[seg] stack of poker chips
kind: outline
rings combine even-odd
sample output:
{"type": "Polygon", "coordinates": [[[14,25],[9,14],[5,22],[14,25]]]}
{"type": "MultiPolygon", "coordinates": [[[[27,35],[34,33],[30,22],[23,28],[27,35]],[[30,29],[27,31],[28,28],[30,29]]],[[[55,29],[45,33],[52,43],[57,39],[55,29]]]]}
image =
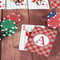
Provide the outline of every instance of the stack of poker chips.
{"type": "Polygon", "coordinates": [[[2,40],[5,36],[6,33],[5,32],[0,30],[0,40],[2,40]]]}
{"type": "Polygon", "coordinates": [[[50,12],[47,17],[48,18],[47,23],[48,27],[55,29],[60,27],[60,13],[56,12],[50,12]]]}
{"type": "Polygon", "coordinates": [[[3,19],[3,21],[0,20],[0,40],[2,40],[6,35],[7,37],[11,36],[17,32],[18,28],[18,26],[16,25],[19,21],[20,23],[21,18],[20,15],[13,13],[12,13],[8,15],[3,19]]]}
{"type": "Polygon", "coordinates": [[[2,40],[5,36],[5,32],[1,30],[1,25],[2,21],[0,19],[0,40],[2,40]]]}

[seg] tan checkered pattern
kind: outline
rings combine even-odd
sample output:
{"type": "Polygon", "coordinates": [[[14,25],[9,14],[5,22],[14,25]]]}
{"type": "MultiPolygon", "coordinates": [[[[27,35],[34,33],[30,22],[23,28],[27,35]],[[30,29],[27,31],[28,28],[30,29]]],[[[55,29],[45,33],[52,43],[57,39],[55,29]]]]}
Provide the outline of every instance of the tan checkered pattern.
{"type": "Polygon", "coordinates": [[[51,9],[52,8],[60,8],[60,0],[50,0],[51,9]]]}

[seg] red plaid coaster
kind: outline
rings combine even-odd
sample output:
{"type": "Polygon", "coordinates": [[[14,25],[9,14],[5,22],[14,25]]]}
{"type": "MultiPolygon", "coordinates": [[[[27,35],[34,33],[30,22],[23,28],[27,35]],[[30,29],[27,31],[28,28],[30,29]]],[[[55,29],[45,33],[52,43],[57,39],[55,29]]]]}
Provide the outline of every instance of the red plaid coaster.
{"type": "Polygon", "coordinates": [[[51,30],[46,28],[36,27],[33,29],[33,31],[29,39],[28,40],[27,45],[26,43],[25,49],[32,52],[37,53],[44,56],[48,56],[49,55],[53,44],[56,36],[57,35],[57,31],[51,30]]]}
{"type": "Polygon", "coordinates": [[[60,8],[60,0],[50,0],[51,9],[52,8],[60,8]]]}

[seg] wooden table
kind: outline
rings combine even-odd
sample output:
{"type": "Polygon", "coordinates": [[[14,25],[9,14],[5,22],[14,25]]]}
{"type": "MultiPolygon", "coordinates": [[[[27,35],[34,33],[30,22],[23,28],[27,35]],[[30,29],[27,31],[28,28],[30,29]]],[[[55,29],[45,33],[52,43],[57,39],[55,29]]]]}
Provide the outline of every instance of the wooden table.
{"type": "Polygon", "coordinates": [[[27,9],[25,10],[0,10],[0,19],[3,20],[3,18],[7,15],[11,13],[16,13],[21,15],[21,22],[17,24],[18,26],[18,30],[14,35],[10,37],[6,37],[2,40],[1,45],[1,60],[60,60],[60,31],[59,33],[60,30],[58,29],[56,29],[58,32],[57,36],[55,40],[54,44],[49,57],[45,57],[34,53],[22,51],[19,51],[19,45],[20,37],[21,25],[24,24],[32,24],[39,25],[43,25],[47,27],[46,23],[47,19],[47,14],[51,11],[53,11],[60,12],[60,10],[58,9],[42,10],[29,10],[29,14],[28,15],[28,10],[27,9]]]}

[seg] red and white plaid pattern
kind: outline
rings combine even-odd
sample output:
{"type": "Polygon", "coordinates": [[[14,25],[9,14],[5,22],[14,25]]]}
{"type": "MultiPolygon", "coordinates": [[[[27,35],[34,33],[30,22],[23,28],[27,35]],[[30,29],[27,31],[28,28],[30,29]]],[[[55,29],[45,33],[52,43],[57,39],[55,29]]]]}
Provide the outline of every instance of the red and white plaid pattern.
{"type": "Polygon", "coordinates": [[[60,27],[60,13],[57,13],[55,16],[48,19],[47,22],[48,27],[55,29],[60,27]]]}
{"type": "Polygon", "coordinates": [[[33,31],[29,39],[28,40],[28,41],[25,47],[26,50],[29,51],[36,53],[41,55],[49,57],[47,56],[49,55],[54,41],[57,33],[57,31],[51,30],[46,28],[36,27],[33,29],[33,31]],[[36,35],[40,35],[38,34],[43,34],[47,36],[48,36],[48,37],[50,40],[49,44],[43,47],[44,46],[39,46],[35,44],[33,40],[36,35]]]}
{"type": "Polygon", "coordinates": [[[51,9],[52,8],[60,8],[60,0],[50,0],[51,9]]]}

